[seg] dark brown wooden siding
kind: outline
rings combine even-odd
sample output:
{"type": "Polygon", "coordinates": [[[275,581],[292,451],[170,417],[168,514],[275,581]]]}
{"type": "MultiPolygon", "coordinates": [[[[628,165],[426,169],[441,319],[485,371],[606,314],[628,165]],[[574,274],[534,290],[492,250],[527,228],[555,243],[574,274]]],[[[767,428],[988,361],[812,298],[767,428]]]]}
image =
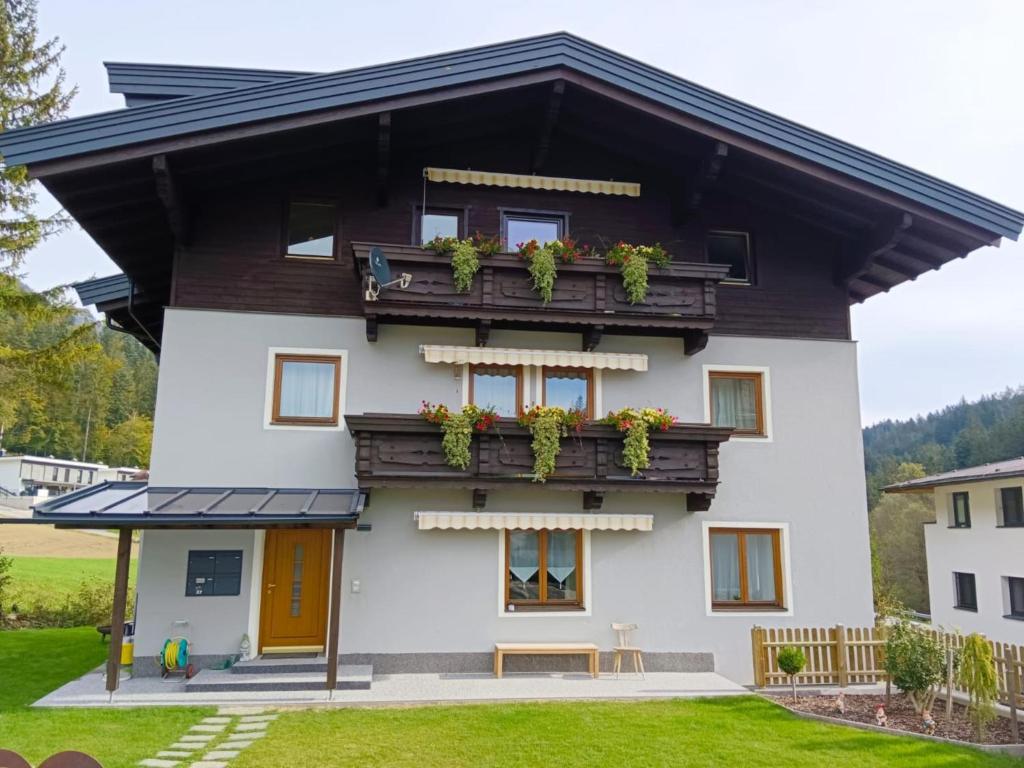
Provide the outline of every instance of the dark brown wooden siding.
{"type": "MultiPolygon", "coordinates": [[[[334,158],[315,171],[268,166],[265,175],[232,185],[230,177],[219,179],[216,189],[196,182],[188,195],[194,221],[192,245],[178,249],[172,305],[185,307],[359,316],[359,288],[351,257],[350,242],[410,243],[413,238],[413,214],[422,197],[422,168],[426,165],[520,171],[528,160],[530,143],[493,140],[392,158],[387,205],[377,206],[375,153],[369,148],[334,158]],[[334,200],[339,208],[337,261],[326,264],[283,258],[281,246],[286,203],[290,196],[334,200]]],[[[823,232],[722,193],[708,192],[700,208],[673,224],[673,211],[678,211],[678,184],[657,171],[578,141],[555,146],[544,174],[641,181],[643,188],[640,198],[553,193],[449,184],[428,185],[428,206],[466,209],[469,233],[498,234],[501,208],[564,211],[570,215],[570,233],[578,239],[599,246],[621,240],[644,243],[662,242],[678,261],[705,261],[704,236],[709,229],[747,230],[751,233],[757,265],[757,285],[720,287],[716,333],[792,337],[849,338],[847,301],[842,290],[833,286],[832,275],[842,245],[823,232]]]]}

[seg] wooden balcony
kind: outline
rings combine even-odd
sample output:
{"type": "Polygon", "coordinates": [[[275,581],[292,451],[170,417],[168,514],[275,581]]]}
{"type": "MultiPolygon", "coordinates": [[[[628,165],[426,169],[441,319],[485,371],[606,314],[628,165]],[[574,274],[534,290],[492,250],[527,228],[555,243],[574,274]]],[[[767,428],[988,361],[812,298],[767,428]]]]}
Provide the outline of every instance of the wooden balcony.
{"type": "Polygon", "coordinates": [[[360,489],[387,488],[472,488],[474,507],[484,506],[488,490],[532,485],[545,488],[584,492],[583,505],[585,509],[599,509],[605,492],[630,491],[686,494],[688,511],[707,510],[718,483],[718,446],[729,438],[732,429],[699,424],[682,424],[650,435],[650,468],[633,478],[622,460],[623,434],[608,425],[586,424],[581,434],[563,438],[555,472],[543,485],[533,482],[533,457],[530,432],[511,419],[500,419],[496,430],[473,436],[470,465],[465,471],[449,466],[444,459],[441,430],[418,415],[368,414],[345,416],[347,425],[356,442],[356,475],[360,489]]]}
{"type": "Polygon", "coordinates": [[[450,259],[413,246],[380,245],[395,277],[404,272],[412,275],[411,285],[405,290],[394,288],[383,291],[375,302],[366,300],[365,291],[372,243],[352,243],[354,257],[363,282],[363,307],[368,341],[376,341],[379,323],[393,323],[467,326],[476,328],[478,346],[486,345],[491,327],[578,332],[583,334],[583,350],[595,348],[603,333],[682,337],[686,355],[702,350],[715,320],[716,285],[728,272],[727,266],[702,263],[673,263],[663,269],[651,268],[646,303],[633,305],[627,301],[619,270],[599,259],[587,259],[575,264],[560,264],[551,302],[545,306],[533,288],[525,264],[516,255],[505,253],[479,259],[481,265],[469,293],[459,293],[454,289],[450,259]]]}

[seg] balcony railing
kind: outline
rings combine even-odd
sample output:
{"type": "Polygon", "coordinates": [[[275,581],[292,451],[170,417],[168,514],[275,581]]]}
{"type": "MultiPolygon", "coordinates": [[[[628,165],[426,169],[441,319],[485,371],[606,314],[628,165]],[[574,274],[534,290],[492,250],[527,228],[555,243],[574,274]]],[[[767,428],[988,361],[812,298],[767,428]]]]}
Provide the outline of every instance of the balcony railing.
{"type": "Polygon", "coordinates": [[[530,432],[511,419],[500,419],[497,428],[472,438],[470,466],[464,471],[446,464],[440,428],[417,415],[367,414],[346,416],[346,422],[356,442],[356,478],[361,489],[386,488],[466,488],[474,491],[474,506],[484,506],[487,490],[529,486],[584,492],[584,508],[599,508],[605,492],[621,490],[686,494],[688,511],[707,510],[718,483],[718,446],[729,438],[732,429],[699,424],[681,424],[650,434],[650,467],[634,478],[622,460],[623,433],[602,424],[586,424],[580,434],[563,438],[555,472],[543,485],[533,482],[533,457],[530,432]]]}
{"type": "Polygon", "coordinates": [[[491,327],[582,332],[584,349],[593,349],[603,333],[634,334],[683,338],[685,354],[693,354],[703,348],[715,320],[716,285],[728,272],[727,266],[701,263],[673,263],[664,268],[650,268],[648,296],[643,304],[629,304],[618,269],[599,259],[586,259],[574,264],[559,264],[551,302],[545,305],[533,289],[525,264],[515,255],[505,253],[480,257],[480,267],[468,294],[455,291],[449,259],[414,246],[378,245],[389,261],[393,277],[406,272],[413,276],[408,289],[387,289],[375,300],[367,300],[365,292],[369,270],[369,254],[375,243],[353,243],[353,254],[363,282],[363,304],[368,340],[375,342],[379,323],[475,326],[478,345],[486,345],[491,327]]]}

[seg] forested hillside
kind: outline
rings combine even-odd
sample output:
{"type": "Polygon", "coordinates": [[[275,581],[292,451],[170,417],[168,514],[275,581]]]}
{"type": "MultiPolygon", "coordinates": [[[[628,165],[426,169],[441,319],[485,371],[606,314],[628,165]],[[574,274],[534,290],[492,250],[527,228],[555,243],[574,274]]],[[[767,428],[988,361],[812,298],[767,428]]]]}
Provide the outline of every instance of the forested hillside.
{"type": "Polygon", "coordinates": [[[37,454],[129,466],[148,466],[156,388],[157,368],[155,357],[132,337],[110,330],[85,310],[72,308],[64,291],[45,294],[33,293],[7,275],[0,275],[0,306],[16,307],[18,311],[0,312],[0,431],[3,435],[2,445],[8,452],[37,454]]]}
{"type": "Polygon", "coordinates": [[[880,593],[896,598],[918,610],[928,611],[927,581],[922,523],[935,518],[931,494],[882,495],[880,489],[887,484],[933,473],[1017,457],[1024,455],[1024,386],[970,403],[964,401],[924,416],[902,421],[885,421],[864,429],[864,445],[877,598],[880,593]]]}

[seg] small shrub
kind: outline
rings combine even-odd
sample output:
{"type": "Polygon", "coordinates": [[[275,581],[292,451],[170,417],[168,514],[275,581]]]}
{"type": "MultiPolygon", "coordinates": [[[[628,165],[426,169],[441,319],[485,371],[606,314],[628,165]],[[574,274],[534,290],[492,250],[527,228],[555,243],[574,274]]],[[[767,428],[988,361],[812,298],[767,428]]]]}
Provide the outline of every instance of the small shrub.
{"type": "Polygon", "coordinates": [[[996,716],[994,704],[998,696],[996,672],[991,645],[985,638],[975,632],[966,638],[960,653],[960,661],[957,675],[959,684],[969,695],[969,715],[975,727],[978,742],[983,741],[987,726],[996,716]]]}
{"type": "Polygon", "coordinates": [[[2,624],[5,616],[5,608],[7,600],[7,592],[11,582],[12,578],[10,571],[13,565],[13,559],[9,556],[4,555],[3,547],[0,547],[0,624],[2,624]]]}
{"type": "MultiPolygon", "coordinates": [[[[23,625],[35,628],[62,628],[108,624],[112,613],[113,603],[113,585],[94,580],[82,582],[76,591],[59,597],[55,600],[43,603],[38,601],[28,606],[19,617],[23,625]]],[[[131,596],[129,602],[126,615],[132,615],[131,596]]]]}
{"type": "Polygon", "coordinates": [[[940,642],[932,636],[916,628],[904,619],[890,626],[886,637],[884,667],[894,684],[908,695],[918,714],[931,707],[945,674],[945,652],[940,642]]]}
{"type": "Polygon", "coordinates": [[[793,702],[797,702],[795,676],[802,671],[806,663],[806,659],[804,654],[801,649],[791,646],[787,646],[780,650],[777,657],[777,662],[781,670],[789,675],[792,688],[793,702]]]}

